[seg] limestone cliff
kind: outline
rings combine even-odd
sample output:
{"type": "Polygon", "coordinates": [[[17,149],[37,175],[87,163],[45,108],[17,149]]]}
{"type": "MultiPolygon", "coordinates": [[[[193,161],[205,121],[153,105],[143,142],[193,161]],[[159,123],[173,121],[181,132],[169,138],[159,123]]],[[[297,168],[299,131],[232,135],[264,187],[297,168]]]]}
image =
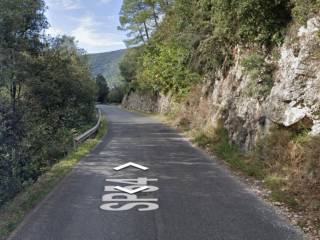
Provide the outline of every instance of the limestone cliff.
{"type": "MultiPolygon", "coordinates": [[[[289,32],[283,44],[278,50],[279,56],[277,60],[272,60],[275,67],[273,74],[273,85],[267,95],[255,96],[248,94],[248,90],[252,84],[253,79],[243,68],[240,61],[248,54],[248,49],[237,47],[234,52],[235,65],[225,74],[206,75],[201,85],[200,94],[191,93],[189,100],[178,106],[182,113],[192,115],[188,122],[191,126],[195,118],[201,118],[202,124],[215,126],[221,119],[229,133],[230,139],[244,149],[248,149],[274,125],[281,125],[285,127],[291,127],[301,122],[307,127],[311,129],[310,134],[320,134],[320,32],[320,17],[309,19],[307,25],[289,32]],[[205,108],[206,114],[201,114],[196,111],[201,108],[205,108]]],[[[177,106],[168,96],[160,95],[156,96],[149,93],[132,92],[123,99],[123,107],[150,112],[167,112],[173,109],[172,105],[177,106]]],[[[256,81],[257,86],[264,83],[256,81]]],[[[270,61],[271,57],[267,57],[266,61],[270,61]]]]}

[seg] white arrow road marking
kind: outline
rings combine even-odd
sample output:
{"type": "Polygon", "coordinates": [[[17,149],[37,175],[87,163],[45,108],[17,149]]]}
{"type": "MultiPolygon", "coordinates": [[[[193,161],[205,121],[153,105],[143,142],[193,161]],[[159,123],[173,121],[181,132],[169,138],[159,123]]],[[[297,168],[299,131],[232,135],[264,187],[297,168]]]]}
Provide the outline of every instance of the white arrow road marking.
{"type": "Polygon", "coordinates": [[[114,170],[118,171],[128,167],[130,166],[146,171],[144,170],[148,170],[148,168],[144,166],[131,162],[129,162],[127,163],[114,168],[114,170]]]}
{"type": "Polygon", "coordinates": [[[143,191],[149,188],[147,186],[143,186],[132,190],[118,186],[117,186],[115,187],[114,188],[114,189],[124,192],[129,193],[127,194],[132,194],[137,193],[141,191],[143,191]]]}

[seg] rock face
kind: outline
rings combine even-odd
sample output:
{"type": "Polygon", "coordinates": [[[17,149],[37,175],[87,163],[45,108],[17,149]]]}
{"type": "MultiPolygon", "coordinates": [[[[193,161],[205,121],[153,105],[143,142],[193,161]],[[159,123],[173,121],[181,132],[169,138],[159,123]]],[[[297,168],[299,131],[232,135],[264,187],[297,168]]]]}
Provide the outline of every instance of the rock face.
{"type": "Polygon", "coordinates": [[[279,62],[279,69],[277,73],[275,86],[273,88],[270,96],[266,104],[267,113],[269,118],[276,123],[281,124],[287,127],[297,123],[306,118],[312,121],[312,134],[320,134],[320,48],[320,37],[319,33],[320,23],[320,18],[313,18],[308,21],[307,26],[300,28],[298,32],[296,42],[292,43],[287,39],[281,50],[281,58],[279,62]]]}
{"type": "Polygon", "coordinates": [[[240,64],[242,57],[241,50],[238,49],[235,66],[231,69],[226,77],[220,77],[216,78],[213,90],[211,96],[211,101],[213,105],[211,120],[212,125],[215,126],[221,119],[224,123],[224,127],[228,130],[230,139],[242,148],[247,149],[251,147],[258,139],[261,136],[267,131],[272,124],[266,115],[266,114],[263,104],[264,100],[257,96],[248,96],[248,87],[253,81],[244,71],[240,64]]]}
{"type": "Polygon", "coordinates": [[[153,94],[149,92],[141,91],[135,91],[125,96],[122,102],[122,106],[128,109],[132,110],[136,110],[149,113],[156,112],[164,113],[169,111],[170,104],[171,100],[170,96],[166,96],[162,94],[153,94]]]}
{"type": "Polygon", "coordinates": [[[158,112],[158,106],[157,108],[158,102],[158,96],[151,93],[145,92],[135,91],[137,92],[132,92],[128,95],[125,96],[122,102],[122,106],[130,110],[137,110],[149,113],[152,112],[158,112]]]}
{"type": "MultiPolygon", "coordinates": [[[[221,119],[229,133],[230,139],[244,149],[248,149],[254,145],[258,139],[268,132],[271,127],[275,125],[280,125],[285,127],[289,127],[302,121],[307,122],[308,126],[312,129],[311,134],[320,134],[320,21],[320,17],[309,19],[307,26],[303,26],[294,33],[287,37],[283,45],[280,50],[280,58],[276,64],[277,69],[274,74],[274,84],[269,94],[265,96],[249,96],[248,91],[253,80],[244,70],[240,63],[246,52],[239,47],[235,54],[235,64],[229,71],[227,75],[220,74],[213,76],[205,77],[202,89],[202,95],[198,101],[199,107],[202,101],[208,101],[207,118],[204,122],[209,123],[214,127],[221,119]]],[[[128,108],[141,110],[145,111],[166,112],[170,110],[170,97],[162,96],[148,96],[147,95],[136,92],[128,95],[124,100],[123,105],[128,108]]],[[[185,109],[184,111],[194,111],[194,109],[185,105],[180,109],[185,109]]]]}

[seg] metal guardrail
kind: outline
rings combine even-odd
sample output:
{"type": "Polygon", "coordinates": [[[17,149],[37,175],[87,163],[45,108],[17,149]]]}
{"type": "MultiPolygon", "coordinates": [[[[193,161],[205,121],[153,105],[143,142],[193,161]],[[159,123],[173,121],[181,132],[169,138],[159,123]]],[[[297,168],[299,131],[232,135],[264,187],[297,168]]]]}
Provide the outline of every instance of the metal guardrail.
{"type": "Polygon", "coordinates": [[[78,145],[79,144],[87,139],[97,132],[98,128],[99,129],[101,122],[101,111],[102,110],[98,109],[98,113],[99,115],[98,120],[95,126],[92,128],[88,130],[82,134],[74,138],[74,146],[78,145]]]}

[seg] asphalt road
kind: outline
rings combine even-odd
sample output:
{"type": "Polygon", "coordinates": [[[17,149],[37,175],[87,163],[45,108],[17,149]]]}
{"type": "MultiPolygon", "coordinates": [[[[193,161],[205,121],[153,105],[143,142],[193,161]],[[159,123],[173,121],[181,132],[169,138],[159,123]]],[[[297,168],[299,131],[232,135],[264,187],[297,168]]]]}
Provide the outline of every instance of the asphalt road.
{"type": "MultiPolygon", "coordinates": [[[[116,106],[99,106],[107,116],[109,123],[109,132],[91,154],[81,160],[72,172],[66,176],[60,184],[29,214],[10,239],[18,240],[287,240],[303,239],[301,235],[276,214],[270,207],[261,201],[251,193],[228,172],[211,158],[198,149],[193,147],[172,129],[145,116],[120,109],[116,106]],[[157,182],[147,182],[154,188],[149,188],[152,192],[141,192],[129,196],[124,193],[110,192],[105,186],[120,186],[129,188],[129,184],[121,183],[108,183],[105,179],[134,179],[139,178],[159,179],[157,182]],[[148,167],[147,171],[129,168],[118,171],[112,169],[117,166],[128,162],[133,162],[148,167]],[[159,209],[150,211],[137,211],[155,207],[159,209]]],[[[130,189],[136,189],[135,185],[130,189]]]]}

